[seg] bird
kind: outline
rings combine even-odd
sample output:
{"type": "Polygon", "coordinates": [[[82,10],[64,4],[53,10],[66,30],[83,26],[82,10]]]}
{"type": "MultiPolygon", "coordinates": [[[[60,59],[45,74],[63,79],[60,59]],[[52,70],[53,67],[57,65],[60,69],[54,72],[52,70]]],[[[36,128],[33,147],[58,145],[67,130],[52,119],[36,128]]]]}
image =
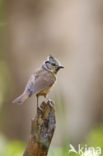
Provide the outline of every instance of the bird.
{"type": "Polygon", "coordinates": [[[46,60],[45,60],[41,66],[36,72],[32,74],[28,81],[23,93],[18,97],[11,102],[20,104],[24,103],[24,101],[33,95],[36,95],[37,99],[37,106],[39,109],[38,100],[39,96],[44,96],[46,98],[47,95],[51,90],[54,86],[56,81],[57,74],[60,69],[64,68],[56,58],[51,55],[49,55],[46,60]]]}

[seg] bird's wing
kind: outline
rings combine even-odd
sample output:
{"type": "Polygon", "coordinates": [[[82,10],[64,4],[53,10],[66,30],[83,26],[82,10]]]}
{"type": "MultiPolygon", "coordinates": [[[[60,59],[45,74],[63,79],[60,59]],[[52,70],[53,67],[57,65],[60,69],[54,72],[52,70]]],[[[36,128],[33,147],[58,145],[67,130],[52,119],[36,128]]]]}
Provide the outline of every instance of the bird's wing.
{"type": "Polygon", "coordinates": [[[28,81],[24,91],[24,93],[29,94],[30,97],[34,92],[35,79],[35,75],[34,77],[33,73],[28,81]]]}
{"type": "Polygon", "coordinates": [[[38,93],[43,90],[47,90],[53,85],[55,81],[52,77],[53,76],[51,76],[47,74],[43,75],[39,77],[35,80],[35,84],[34,89],[35,94],[38,93]]]}
{"type": "Polygon", "coordinates": [[[55,80],[56,79],[52,79],[54,78],[50,75],[44,72],[44,74],[43,72],[41,76],[41,74],[36,77],[34,74],[31,76],[28,82],[24,91],[24,93],[28,93],[29,95],[29,97],[33,95],[34,94],[38,93],[43,90],[47,90],[54,84],[55,80]]]}

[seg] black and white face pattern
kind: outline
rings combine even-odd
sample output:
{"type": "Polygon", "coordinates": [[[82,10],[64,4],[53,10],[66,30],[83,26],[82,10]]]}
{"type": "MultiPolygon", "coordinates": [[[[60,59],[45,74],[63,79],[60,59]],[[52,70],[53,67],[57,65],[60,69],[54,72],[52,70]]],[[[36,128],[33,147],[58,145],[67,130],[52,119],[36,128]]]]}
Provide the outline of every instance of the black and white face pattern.
{"type": "Polygon", "coordinates": [[[60,64],[60,63],[57,59],[50,55],[48,58],[48,61],[52,64],[56,66],[59,66],[60,64]]]}
{"type": "Polygon", "coordinates": [[[62,66],[61,66],[59,61],[52,56],[50,55],[47,59],[47,61],[45,61],[44,66],[46,69],[56,74],[59,70],[60,69],[64,67],[62,66]]]}

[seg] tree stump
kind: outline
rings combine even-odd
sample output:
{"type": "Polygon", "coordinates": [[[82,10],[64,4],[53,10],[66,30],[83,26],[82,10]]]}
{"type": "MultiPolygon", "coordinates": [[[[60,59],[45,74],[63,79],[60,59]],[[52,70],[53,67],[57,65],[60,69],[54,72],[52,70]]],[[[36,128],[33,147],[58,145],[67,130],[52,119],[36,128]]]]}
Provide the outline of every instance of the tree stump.
{"type": "Polygon", "coordinates": [[[54,103],[51,101],[46,102],[48,103],[43,102],[41,105],[42,112],[38,107],[37,112],[37,114],[35,118],[35,119],[32,120],[31,133],[31,135],[25,151],[23,155],[24,156],[47,156],[50,144],[55,130],[56,125],[55,116],[54,103]]]}

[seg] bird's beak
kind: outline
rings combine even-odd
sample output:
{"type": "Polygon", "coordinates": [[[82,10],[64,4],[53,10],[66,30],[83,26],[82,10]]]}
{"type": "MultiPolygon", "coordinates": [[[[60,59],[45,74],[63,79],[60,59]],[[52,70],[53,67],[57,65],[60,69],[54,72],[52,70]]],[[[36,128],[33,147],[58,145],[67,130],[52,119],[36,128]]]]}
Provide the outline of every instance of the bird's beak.
{"type": "Polygon", "coordinates": [[[59,68],[60,69],[64,68],[65,67],[60,65],[59,68]]]}

